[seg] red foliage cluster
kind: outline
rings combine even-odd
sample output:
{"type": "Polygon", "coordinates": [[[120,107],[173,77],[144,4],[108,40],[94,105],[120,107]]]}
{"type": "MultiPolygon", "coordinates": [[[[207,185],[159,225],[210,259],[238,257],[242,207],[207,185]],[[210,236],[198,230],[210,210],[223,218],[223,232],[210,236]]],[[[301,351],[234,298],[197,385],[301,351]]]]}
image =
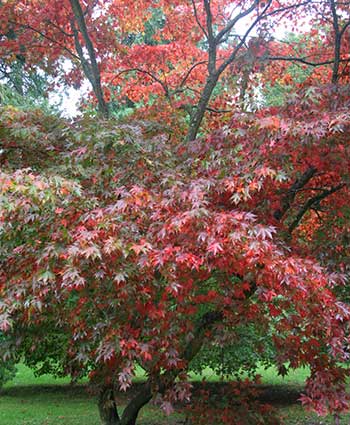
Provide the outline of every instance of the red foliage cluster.
{"type": "Polygon", "coordinates": [[[207,389],[200,390],[195,396],[195,403],[186,406],[185,411],[190,423],[198,425],[256,425],[260,424],[271,425],[279,425],[281,421],[273,407],[266,404],[262,404],[257,400],[261,393],[257,386],[261,383],[258,376],[254,381],[245,380],[233,382],[223,385],[214,392],[207,389]]]}

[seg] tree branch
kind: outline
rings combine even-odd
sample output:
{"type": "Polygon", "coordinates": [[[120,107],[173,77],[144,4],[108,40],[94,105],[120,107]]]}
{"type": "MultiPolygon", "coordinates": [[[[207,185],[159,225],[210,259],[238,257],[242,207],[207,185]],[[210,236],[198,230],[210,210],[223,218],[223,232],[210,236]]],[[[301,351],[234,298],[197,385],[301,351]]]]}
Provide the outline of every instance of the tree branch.
{"type": "Polygon", "coordinates": [[[74,36],[74,38],[75,48],[79,56],[79,59],[85,75],[90,82],[92,86],[94,91],[95,91],[95,82],[91,68],[89,63],[85,57],[84,55],[83,48],[81,44],[79,39],[78,30],[76,29],[74,20],[72,20],[71,24],[74,36]]]}
{"type": "Polygon", "coordinates": [[[339,76],[340,57],[341,39],[341,33],[340,31],[338,17],[334,0],[329,0],[332,14],[332,19],[333,17],[332,23],[334,31],[335,38],[334,47],[334,58],[332,74],[332,83],[335,84],[338,82],[339,76]]]}
{"type": "Polygon", "coordinates": [[[100,391],[98,399],[98,406],[101,419],[105,425],[121,425],[120,418],[118,412],[114,394],[114,389],[112,385],[110,386],[103,386],[100,391]]]}
{"type": "Polygon", "coordinates": [[[209,47],[208,52],[208,70],[209,76],[213,75],[216,71],[216,65],[217,47],[214,36],[213,29],[212,14],[210,4],[210,0],[204,0],[204,6],[206,14],[206,21],[208,36],[208,43],[209,47]]]}
{"type": "Polygon", "coordinates": [[[133,71],[137,72],[142,73],[149,76],[150,77],[155,81],[161,85],[167,97],[170,97],[170,92],[167,85],[161,80],[152,73],[146,70],[144,70],[140,68],[129,68],[131,69],[126,69],[121,71],[116,75],[115,75],[111,81],[111,83],[121,75],[125,73],[133,72],[133,71]]]}
{"type": "Polygon", "coordinates": [[[202,31],[206,38],[208,39],[208,34],[207,32],[200,22],[198,15],[197,9],[195,4],[195,0],[191,0],[192,6],[193,7],[193,11],[197,24],[202,31]]]}
{"type": "MultiPolygon", "coordinates": [[[[233,51],[227,60],[225,61],[216,69],[216,64],[217,44],[213,35],[208,31],[209,38],[208,40],[209,44],[208,61],[208,76],[204,87],[197,105],[191,116],[189,128],[187,134],[187,141],[191,141],[196,138],[202,121],[212,94],[215,87],[221,75],[225,70],[233,61],[236,57],[239,51],[244,44],[251,31],[264,16],[273,1],[269,0],[262,11],[250,26],[233,51]]],[[[207,24],[211,26],[211,13],[209,0],[205,0],[207,19],[207,24]]],[[[249,13],[251,13],[258,4],[257,0],[251,7],[244,12],[245,16],[249,13]]],[[[240,18],[241,20],[242,14],[239,14],[240,18]]]]}
{"type": "MultiPolygon", "coordinates": [[[[267,11],[271,5],[273,0],[269,0],[266,4],[262,12],[261,12],[250,26],[243,36],[240,41],[227,60],[223,62],[220,66],[217,71],[220,74],[233,62],[237,55],[237,54],[246,41],[250,33],[253,29],[265,16],[267,11]]],[[[250,9],[248,9],[250,14],[253,11],[256,6],[257,2],[252,5],[250,9]]]]}
{"type": "Polygon", "coordinates": [[[208,63],[207,59],[202,61],[198,62],[192,65],[186,73],[181,82],[179,86],[179,87],[183,87],[191,73],[197,66],[208,63]]]}
{"type": "Polygon", "coordinates": [[[266,17],[270,17],[274,15],[279,14],[283,12],[286,12],[290,10],[299,8],[307,5],[311,3],[316,3],[312,0],[306,0],[306,1],[296,4],[292,4],[287,6],[281,7],[277,9],[273,10],[266,15],[266,17]]]}
{"type": "Polygon", "coordinates": [[[284,215],[290,208],[293,202],[298,191],[306,185],[312,178],[316,174],[317,170],[314,166],[310,166],[293,184],[287,192],[286,196],[282,200],[281,207],[274,212],[273,215],[276,220],[280,220],[284,215]]]}
{"type": "Polygon", "coordinates": [[[214,108],[208,107],[207,106],[206,110],[213,113],[218,114],[229,113],[233,111],[231,110],[219,110],[214,108]]]}
{"type": "MultiPolygon", "coordinates": [[[[313,62],[306,59],[306,57],[281,56],[264,56],[258,59],[265,61],[269,60],[274,61],[283,61],[298,62],[311,66],[315,67],[320,66],[333,64],[335,60],[331,60],[319,62],[313,62]]],[[[340,59],[339,62],[349,62],[350,60],[348,59],[340,59]]]]}
{"type": "Polygon", "coordinates": [[[78,56],[72,51],[65,46],[58,42],[53,38],[52,38],[41,31],[27,24],[20,24],[14,21],[10,21],[8,22],[23,29],[27,29],[38,34],[44,38],[58,46],[63,50],[67,52],[71,57],[80,61],[80,57],[78,56]]]}
{"type": "Polygon", "coordinates": [[[221,43],[222,39],[226,34],[230,33],[233,28],[238,21],[242,19],[246,16],[248,15],[255,9],[259,2],[259,0],[255,0],[251,6],[251,7],[247,9],[248,10],[242,12],[237,15],[233,19],[229,21],[227,25],[216,35],[215,40],[215,44],[217,44],[221,43]]]}
{"type": "Polygon", "coordinates": [[[350,20],[345,24],[344,25],[340,32],[340,34],[342,37],[348,27],[350,26],[350,20]]]}
{"type": "Polygon", "coordinates": [[[342,183],[330,189],[326,190],[325,190],[320,194],[316,196],[309,199],[301,208],[293,221],[290,225],[288,229],[288,233],[291,234],[295,229],[296,228],[307,211],[316,205],[321,201],[330,195],[345,187],[345,183],[342,183]]]}
{"type": "Polygon", "coordinates": [[[215,41],[214,35],[213,35],[212,16],[210,4],[210,0],[204,0],[204,5],[206,16],[206,24],[207,28],[208,38],[209,43],[215,41]]]}
{"type": "MultiPolygon", "coordinates": [[[[101,85],[100,73],[93,44],[89,35],[84,16],[79,0],[69,0],[73,13],[86,47],[90,61],[88,65],[90,72],[91,83],[98,102],[99,111],[103,116],[107,118],[109,114],[108,107],[104,97],[101,85]]],[[[76,31],[74,35],[76,45],[80,44],[76,31]]],[[[85,57],[79,53],[81,60],[85,57]]]]}

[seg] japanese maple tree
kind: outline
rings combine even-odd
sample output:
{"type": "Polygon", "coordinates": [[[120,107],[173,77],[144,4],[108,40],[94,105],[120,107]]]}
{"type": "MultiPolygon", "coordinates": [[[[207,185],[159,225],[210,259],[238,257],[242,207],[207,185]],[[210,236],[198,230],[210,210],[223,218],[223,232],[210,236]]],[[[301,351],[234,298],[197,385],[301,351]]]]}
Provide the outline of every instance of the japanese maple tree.
{"type": "MultiPolygon", "coordinates": [[[[34,350],[41,347],[48,333],[37,331],[51,326],[49,333],[62,334],[65,351],[61,358],[67,370],[91,370],[90,377],[106,387],[101,396],[101,411],[110,418],[106,423],[134,423],[140,408],[158,392],[163,394],[163,406],[176,397],[188,397],[188,391],[184,379],[188,364],[208,340],[224,333],[234,341],[236,326],[257,322],[262,327],[274,324],[274,341],[278,355],[276,359],[281,367],[288,362],[294,367],[309,364],[312,370],[307,401],[321,413],[326,408],[337,412],[346,407],[347,399],[344,387],[345,369],[338,364],[347,356],[345,348],[348,308],[336,299],[330,288],[343,278],[338,274],[330,274],[310,258],[301,258],[299,244],[290,243],[288,249],[273,239],[276,229],[259,217],[261,197],[280,185],[279,170],[255,162],[259,155],[246,159],[239,156],[241,136],[214,136],[204,144],[181,145],[173,152],[166,142],[166,134],[159,134],[152,140],[144,140],[143,129],[133,126],[104,128],[97,141],[88,136],[92,130],[86,123],[77,143],[84,145],[61,155],[71,157],[64,178],[47,171],[40,175],[24,170],[2,174],[1,186],[4,198],[2,209],[2,330],[11,330],[16,349],[34,350]],[[106,409],[105,397],[113,397],[111,384],[115,383],[123,389],[130,385],[136,363],[147,371],[148,380],[120,417],[110,403],[106,409]],[[319,383],[326,379],[333,392],[319,392],[319,383]],[[35,330],[31,346],[26,343],[30,329],[35,330]],[[177,377],[181,377],[172,393],[167,392],[177,377]],[[246,211],[255,209],[256,216],[246,211]]],[[[255,135],[267,132],[265,123],[255,135]]]]}

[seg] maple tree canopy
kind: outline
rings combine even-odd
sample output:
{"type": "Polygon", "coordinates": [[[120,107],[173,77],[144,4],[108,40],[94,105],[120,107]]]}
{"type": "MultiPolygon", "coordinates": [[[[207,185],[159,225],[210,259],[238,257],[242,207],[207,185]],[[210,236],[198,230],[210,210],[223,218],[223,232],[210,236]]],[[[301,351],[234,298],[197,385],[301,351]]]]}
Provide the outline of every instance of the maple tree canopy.
{"type": "MultiPolygon", "coordinates": [[[[4,1],[0,1],[0,62],[10,77],[11,65],[21,60],[25,69],[41,70],[67,84],[80,84],[85,77],[90,83],[99,114],[87,113],[72,123],[38,109],[26,110],[3,105],[0,110],[0,203],[0,330],[9,336],[0,347],[4,357],[23,356],[29,364],[77,377],[88,374],[92,382],[103,389],[99,401],[101,416],[106,424],[135,425],[139,410],[158,393],[162,407],[169,411],[172,402],[189,398],[188,369],[206,348],[240,346],[242,329],[256,329],[273,344],[272,361],[283,375],[288,368],[311,367],[302,402],[321,414],[342,412],[350,407],[344,384],[347,376],[349,306],[344,295],[349,268],[349,84],[349,5],[332,0],[322,1],[173,1],[4,1]],[[115,405],[114,388],[128,389],[138,365],[148,374],[144,384],[120,415],[115,405]],[[273,37],[273,27],[287,22],[296,25],[306,18],[310,28],[303,37],[296,35],[281,43],[273,37]],[[66,60],[71,60],[71,72],[63,74],[66,60]],[[117,121],[127,105],[131,110],[117,121]]],[[[263,359],[265,346],[257,343],[254,349],[263,359]]],[[[231,416],[222,423],[234,423],[231,416]]]]}

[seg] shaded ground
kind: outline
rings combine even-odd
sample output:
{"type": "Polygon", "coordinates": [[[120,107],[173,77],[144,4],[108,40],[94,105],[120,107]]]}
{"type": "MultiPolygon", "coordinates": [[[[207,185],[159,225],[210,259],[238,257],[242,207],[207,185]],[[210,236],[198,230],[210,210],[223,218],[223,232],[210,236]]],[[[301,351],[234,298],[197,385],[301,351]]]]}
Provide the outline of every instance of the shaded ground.
{"type": "Polygon", "coordinates": [[[279,406],[284,405],[290,405],[297,404],[303,389],[302,387],[286,385],[261,385],[261,395],[259,398],[260,402],[267,403],[273,405],[279,406]]]}
{"type": "MultiPolygon", "coordinates": [[[[82,421],[86,425],[99,425],[99,420],[94,396],[87,389],[86,384],[71,385],[67,384],[57,384],[55,385],[16,385],[2,390],[0,396],[0,425],[81,425],[82,421]]],[[[296,404],[301,390],[287,386],[274,386],[266,385],[262,387],[261,402],[270,403],[276,406],[292,406],[296,404]]],[[[151,405],[144,409],[140,418],[140,425],[179,425],[185,423],[185,417],[181,414],[176,414],[169,417],[164,415],[157,407],[151,405]]],[[[132,390],[118,395],[118,404],[124,406],[142,384],[135,384],[132,390]]],[[[206,387],[213,393],[218,392],[223,384],[217,383],[207,383],[206,387]]],[[[194,383],[193,391],[195,400],[200,387],[199,383],[194,383]]],[[[311,425],[311,422],[293,422],[294,424],[301,423],[311,425]]],[[[181,410],[181,406],[177,406],[177,410],[181,410]]]]}
{"type": "MultiPolygon", "coordinates": [[[[19,375],[13,382],[8,384],[0,393],[0,425],[99,425],[99,420],[95,396],[88,392],[86,384],[69,385],[66,381],[60,380],[58,384],[51,378],[34,378],[21,369],[19,375]]],[[[298,401],[302,389],[301,380],[295,380],[286,384],[263,385],[259,386],[261,390],[259,401],[273,405],[281,416],[285,418],[285,425],[330,425],[335,423],[333,417],[319,418],[315,415],[305,412],[298,401]]],[[[185,418],[183,414],[176,413],[170,416],[165,416],[157,407],[150,405],[141,412],[139,425],[181,425],[185,423],[185,418]]],[[[123,407],[142,384],[137,382],[131,391],[118,394],[118,403],[123,407]]],[[[206,382],[206,387],[213,393],[219,394],[224,383],[216,382],[206,382]]],[[[194,402],[199,393],[200,382],[193,382],[194,402]]],[[[350,424],[350,417],[348,415],[341,418],[340,425],[346,425],[350,424]]],[[[181,406],[177,406],[177,411],[181,410],[181,406]]]]}
{"type": "MultiPolygon", "coordinates": [[[[71,400],[81,398],[85,400],[95,401],[95,396],[88,388],[86,384],[69,385],[65,384],[50,385],[36,385],[14,386],[1,390],[0,397],[13,397],[17,399],[23,399],[23,402],[30,397],[37,395],[43,398],[47,395],[63,395],[71,400]]],[[[284,385],[262,385],[258,387],[260,390],[259,401],[277,406],[281,406],[297,404],[303,387],[284,385]]],[[[132,389],[125,392],[120,392],[117,396],[118,402],[123,405],[135,395],[143,384],[138,383],[133,385],[132,389]]],[[[220,383],[206,383],[205,388],[209,389],[211,393],[216,393],[222,384],[220,383]]],[[[197,383],[193,383],[193,393],[194,397],[198,396],[198,391],[203,387],[197,383]]]]}

